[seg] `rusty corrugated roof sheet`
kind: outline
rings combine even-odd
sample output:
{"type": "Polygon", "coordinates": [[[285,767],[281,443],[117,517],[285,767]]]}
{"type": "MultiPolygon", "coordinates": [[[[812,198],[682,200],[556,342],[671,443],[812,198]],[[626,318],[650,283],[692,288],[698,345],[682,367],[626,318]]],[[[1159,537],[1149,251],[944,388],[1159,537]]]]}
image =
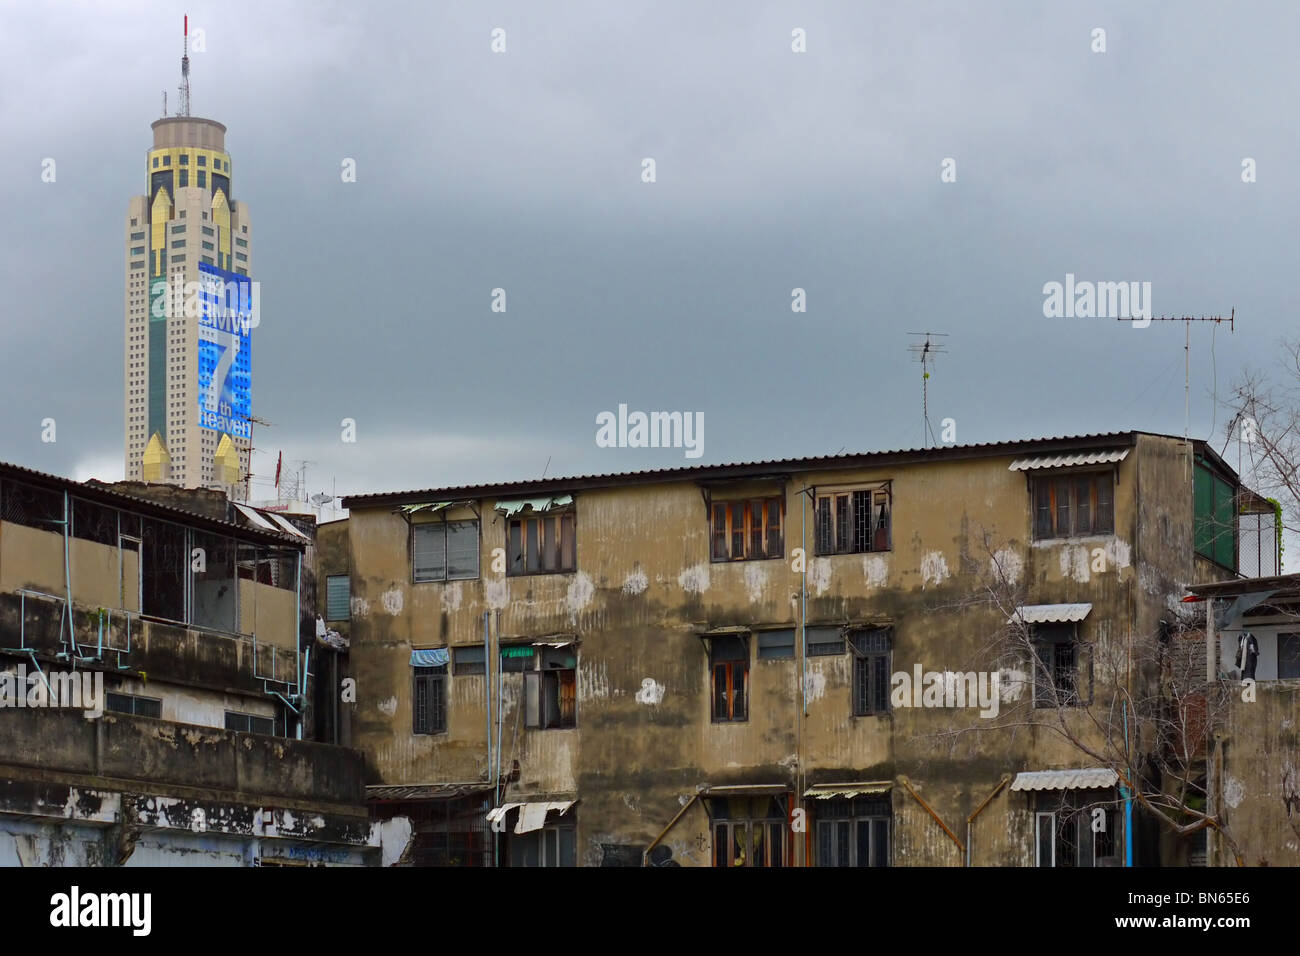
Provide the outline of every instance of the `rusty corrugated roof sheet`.
{"type": "Polygon", "coordinates": [[[204,528],[215,528],[238,532],[244,536],[278,544],[291,543],[300,549],[306,543],[278,530],[266,531],[113,490],[101,484],[81,482],[7,462],[0,462],[0,477],[6,476],[29,483],[54,487],[83,499],[121,508],[135,513],[153,516],[204,528]]]}
{"type": "MultiPolygon", "coordinates": [[[[612,486],[621,484],[695,480],[702,481],[754,477],[792,471],[826,470],[863,466],[936,460],[989,457],[1035,447],[1053,448],[1059,453],[1094,451],[1098,445],[1134,444],[1139,434],[1182,441],[1180,436],[1134,430],[1129,431],[1015,440],[1000,442],[769,460],[715,465],[700,465],[626,472],[571,476],[489,484],[469,485],[343,496],[343,506],[348,508],[454,498],[482,498],[612,486]]],[[[1203,440],[1192,439],[1196,451],[1222,461],[1203,440]]]]}

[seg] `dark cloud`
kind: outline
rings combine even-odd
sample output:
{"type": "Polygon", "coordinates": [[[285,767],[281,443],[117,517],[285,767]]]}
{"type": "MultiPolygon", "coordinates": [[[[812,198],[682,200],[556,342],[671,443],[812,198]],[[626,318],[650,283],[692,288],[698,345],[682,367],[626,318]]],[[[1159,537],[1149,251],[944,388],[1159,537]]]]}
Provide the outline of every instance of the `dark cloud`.
{"type": "MultiPolygon", "coordinates": [[[[1238,311],[1239,331],[1192,329],[1192,432],[1205,436],[1216,419],[1211,396],[1246,365],[1269,366],[1278,336],[1296,331],[1290,313],[1297,133],[1289,118],[1299,68],[1291,49],[1300,9],[1280,4],[523,4],[216,4],[188,10],[208,49],[193,57],[193,112],[227,124],[237,197],[250,203],[264,316],[254,341],[254,412],[274,425],[256,432],[258,469],[273,469],[275,452],[308,460],[311,484],[347,492],[688,463],[680,450],[598,449],[595,416],[618,408],[704,412],[704,463],[921,444],[920,373],[907,352],[909,329],[950,333],[930,388],[931,418],[955,417],[960,442],[1126,428],[1183,431],[1182,326],[1042,317],[1042,284],[1065,278],[1151,281],[1156,314],[1238,311]],[[359,443],[339,442],[341,419],[357,420],[359,443]],[[1241,158],[1258,160],[1258,183],[1240,182],[1241,158]],[[792,28],[807,30],[808,53],[790,53],[792,28]],[[489,52],[492,28],[506,29],[507,54],[489,52]],[[791,313],[792,288],[807,289],[808,313],[791,313]],[[943,158],[957,159],[957,183],[939,182],[943,158]],[[1092,28],[1107,29],[1107,53],[1090,52],[1092,28]],[[642,158],[656,159],[657,183],[640,182],[642,158]],[[344,157],[357,160],[358,182],[339,181],[344,157]],[[508,312],[490,311],[491,289],[506,289],[508,312]]],[[[122,221],[128,197],[144,189],[143,159],[165,87],[175,108],[181,6],[122,3],[68,8],[11,5],[0,41],[3,327],[0,458],[69,475],[122,468],[122,221]],[[58,443],[39,441],[44,417],[58,420],[58,443]],[[57,183],[40,182],[42,158],[57,160],[57,183]]]]}

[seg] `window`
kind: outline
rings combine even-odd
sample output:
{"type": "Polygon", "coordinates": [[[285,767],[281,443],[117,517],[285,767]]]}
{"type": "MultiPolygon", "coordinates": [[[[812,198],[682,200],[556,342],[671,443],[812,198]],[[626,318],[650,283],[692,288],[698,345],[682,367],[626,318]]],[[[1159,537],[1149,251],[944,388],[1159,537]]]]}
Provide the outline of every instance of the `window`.
{"type": "Polygon", "coordinates": [[[326,580],[327,588],[327,597],[326,602],[327,610],[326,621],[345,621],[350,619],[350,575],[329,575],[326,580]]]}
{"type": "Polygon", "coordinates": [[[1119,831],[1123,825],[1112,790],[1092,789],[1088,790],[1044,791],[1035,797],[1035,865],[1042,867],[1077,867],[1118,866],[1119,831]]]}
{"type": "Polygon", "coordinates": [[[165,167],[169,167],[171,164],[171,159],[170,155],[166,155],[162,157],[162,165],[165,167]]]}
{"type": "Polygon", "coordinates": [[[858,630],[850,635],[850,645],[854,653],[852,696],[853,694],[853,716],[883,715],[889,712],[891,631],[886,628],[858,630]]]}
{"type": "Polygon", "coordinates": [[[131,247],[130,255],[137,256],[144,255],[145,249],[143,246],[131,247]]]}
{"type": "Polygon", "coordinates": [[[576,650],[571,646],[558,648],[541,647],[536,660],[537,669],[524,673],[524,696],[525,726],[536,729],[571,728],[576,727],[576,650]]]}
{"type": "Polygon", "coordinates": [[[274,735],[274,718],[266,717],[237,712],[225,711],[225,729],[234,731],[270,735],[274,735]]]}
{"type": "Polygon", "coordinates": [[[189,154],[182,153],[179,160],[181,165],[189,165],[189,154]]]}
{"type": "Polygon", "coordinates": [[[874,797],[840,798],[817,802],[817,865],[821,867],[888,867],[890,863],[890,829],[892,814],[889,797],[874,797]]]}
{"type": "Polygon", "coordinates": [[[757,655],[760,660],[783,659],[791,659],[795,657],[795,639],[796,633],[794,629],[785,629],[772,631],[760,632],[756,635],[757,639],[757,655]]]}
{"type": "Polygon", "coordinates": [[[1198,459],[1194,469],[1194,539],[1196,552],[1226,568],[1235,570],[1236,543],[1235,536],[1236,490],[1228,481],[1211,471],[1202,460],[1198,459]]]}
{"type": "Polygon", "coordinates": [[[416,583],[477,578],[479,573],[479,555],[478,522],[474,520],[462,521],[442,521],[413,524],[411,528],[413,579],[416,583]]]}
{"type": "Polygon", "coordinates": [[[185,224],[176,224],[171,227],[171,231],[173,235],[179,234],[184,236],[185,230],[185,224]]]}
{"type": "MultiPolygon", "coordinates": [[[[137,232],[132,232],[130,235],[130,239],[133,241],[138,241],[143,240],[145,236],[145,232],[142,230],[137,232]]],[[[134,219],[133,222],[134,225],[134,219]]]]}
{"type": "Polygon", "coordinates": [[[156,169],[159,165],[159,157],[155,156],[152,161],[152,166],[156,169]]]}
{"type": "Polygon", "coordinates": [[[785,499],[781,496],[711,503],[712,561],[751,560],[783,557],[782,517],[785,499]]]}
{"type": "Polygon", "coordinates": [[[197,166],[207,166],[207,157],[204,155],[198,155],[197,158],[197,166]]]}
{"type": "Polygon", "coordinates": [[[186,245],[186,239],[173,239],[172,244],[173,248],[184,248],[186,245]]]}
{"type": "Polygon", "coordinates": [[[502,646],[501,653],[501,667],[503,672],[510,673],[530,671],[534,669],[535,648],[531,645],[502,646]]]}
{"type": "Polygon", "coordinates": [[[213,227],[201,226],[202,234],[208,236],[214,236],[215,234],[213,227]]]}
{"type": "Polygon", "coordinates": [[[712,678],[712,722],[747,721],[747,709],[749,665],[748,644],[743,636],[730,635],[711,638],[710,663],[712,678]]]}
{"type": "Polygon", "coordinates": [[[509,838],[510,850],[510,867],[576,867],[576,825],[568,820],[563,824],[547,824],[542,829],[524,834],[511,834],[509,838]]]}
{"type": "Polygon", "coordinates": [[[512,576],[575,571],[576,565],[575,512],[570,511],[559,514],[550,514],[534,517],[509,520],[507,530],[507,573],[512,576]]]}
{"type": "Polygon", "coordinates": [[[179,181],[178,185],[181,187],[188,187],[188,170],[183,169],[179,171],[179,181]]]}
{"type": "Polygon", "coordinates": [[[199,170],[197,173],[197,185],[200,187],[206,187],[206,170],[199,170]]]}
{"type": "Polygon", "coordinates": [[[455,676],[481,675],[486,673],[486,665],[485,650],[483,645],[472,645],[474,646],[452,648],[452,655],[455,676]]]}
{"type": "Polygon", "coordinates": [[[784,867],[787,863],[786,832],[789,826],[781,798],[763,797],[730,799],[714,798],[710,800],[713,823],[713,866],[718,867],[784,867]]]}
{"type": "Polygon", "coordinates": [[[1088,535],[1111,534],[1114,529],[1113,497],[1114,481],[1113,470],[1101,473],[1065,476],[1042,476],[1033,478],[1034,510],[1034,537],[1041,539],[1088,535]]]}
{"type": "Polygon", "coordinates": [[[817,553],[821,555],[886,551],[891,549],[891,493],[888,488],[880,489],[860,489],[820,494],[816,498],[815,529],[817,553]]]}
{"type": "Polygon", "coordinates": [[[845,642],[842,630],[838,627],[805,627],[805,637],[808,656],[830,656],[843,654],[845,649],[845,642]]]}
{"type": "Polygon", "coordinates": [[[447,732],[446,695],[446,663],[438,666],[418,666],[413,668],[413,692],[412,696],[413,734],[435,734],[447,732]]]}
{"type": "Polygon", "coordinates": [[[202,243],[202,249],[209,251],[215,251],[214,243],[203,240],[202,243]]]}
{"type": "Polygon", "coordinates": [[[248,244],[247,240],[240,237],[236,237],[235,240],[237,246],[247,248],[248,244]]]}
{"type": "Polygon", "coordinates": [[[1277,679],[1293,679],[1300,678],[1300,633],[1278,633],[1277,638],[1277,679]]]}
{"type": "Polygon", "coordinates": [[[114,712],[157,718],[161,718],[161,699],[109,692],[106,694],[105,709],[114,712]]]}
{"type": "Polygon", "coordinates": [[[1034,703],[1036,707],[1080,706],[1091,703],[1091,657],[1083,653],[1087,647],[1077,640],[1076,624],[1072,623],[1034,625],[1033,644],[1037,659],[1034,663],[1034,703]],[[1081,658],[1085,658],[1086,669],[1081,668],[1081,658]]]}

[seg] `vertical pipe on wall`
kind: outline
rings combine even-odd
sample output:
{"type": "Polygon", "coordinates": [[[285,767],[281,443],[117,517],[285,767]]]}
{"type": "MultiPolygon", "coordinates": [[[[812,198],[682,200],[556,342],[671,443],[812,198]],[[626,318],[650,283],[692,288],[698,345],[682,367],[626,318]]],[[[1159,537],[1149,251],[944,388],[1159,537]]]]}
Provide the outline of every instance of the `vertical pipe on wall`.
{"type": "Polygon", "coordinates": [[[70,503],[69,495],[65,489],[63,496],[63,519],[62,524],[64,551],[66,602],[66,612],[68,624],[68,637],[73,658],[80,656],[74,636],[70,564],[70,549],[69,538],[71,526],[70,503]]]}

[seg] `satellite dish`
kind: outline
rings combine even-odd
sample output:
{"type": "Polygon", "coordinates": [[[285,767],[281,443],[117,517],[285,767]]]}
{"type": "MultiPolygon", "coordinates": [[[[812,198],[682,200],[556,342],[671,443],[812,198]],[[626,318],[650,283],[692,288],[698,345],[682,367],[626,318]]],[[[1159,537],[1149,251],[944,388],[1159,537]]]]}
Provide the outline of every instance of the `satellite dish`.
{"type": "Polygon", "coordinates": [[[311,496],[309,500],[319,507],[334,500],[334,496],[325,494],[322,492],[311,496]]]}

